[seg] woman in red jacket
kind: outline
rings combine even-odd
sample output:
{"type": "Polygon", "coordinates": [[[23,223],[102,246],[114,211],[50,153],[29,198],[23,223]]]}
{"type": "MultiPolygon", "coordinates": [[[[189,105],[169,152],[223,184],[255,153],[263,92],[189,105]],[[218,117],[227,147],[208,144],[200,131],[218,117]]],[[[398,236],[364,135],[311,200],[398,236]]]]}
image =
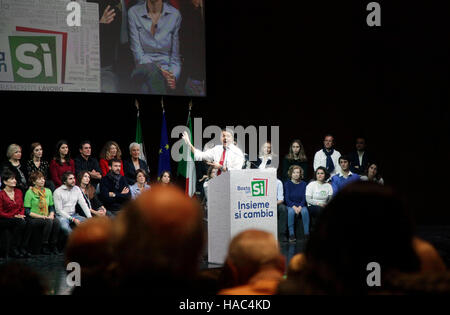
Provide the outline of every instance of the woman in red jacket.
{"type": "Polygon", "coordinates": [[[102,173],[102,176],[106,176],[106,174],[110,171],[108,161],[114,158],[121,160],[121,169],[120,174],[124,177],[124,173],[122,157],[122,153],[118,144],[114,141],[108,141],[103,147],[100,154],[100,158],[99,162],[102,173]]]}
{"type": "Polygon", "coordinates": [[[51,179],[54,183],[56,188],[57,188],[63,184],[61,180],[62,175],[66,172],[71,172],[75,174],[75,168],[74,161],[70,157],[70,153],[67,140],[62,140],[57,143],[55,155],[53,159],[50,164],[50,171],[51,179]]]}
{"type": "Polygon", "coordinates": [[[9,256],[16,258],[27,258],[31,256],[26,250],[31,233],[30,225],[27,225],[22,193],[20,189],[16,188],[17,181],[13,172],[8,169],[4,169],[1,175],[2,181],[2,189],[0,192],[0,233],[10,233],[11,237],[7,237],[6,252],[1,254],[8,256],[8,248],[9,250],[9,256]]]}

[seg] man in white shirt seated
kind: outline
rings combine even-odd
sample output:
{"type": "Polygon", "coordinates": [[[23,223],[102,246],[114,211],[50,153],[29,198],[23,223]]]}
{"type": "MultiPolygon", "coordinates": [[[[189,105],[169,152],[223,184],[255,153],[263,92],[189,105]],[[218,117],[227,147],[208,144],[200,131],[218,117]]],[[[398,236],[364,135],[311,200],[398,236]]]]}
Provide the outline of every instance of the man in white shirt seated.
{"type": "Polygon", "coordinates": [[[334,149],[334,137],[329,134],[324,137],[324,148],[320,150],[315,153],[313,166],[315,172],[319,166],[325,167],[331,177],[339,173],[340,173],[341,169],[338,161],[341,154],[340,152],[334,149]]]}
{"type": "Polygon", "coordinates": [[[217,175],[218,175],[229,170],[235,170],[242,169],[245,161],[244,154],[233,142],[233,132],[228,129],[222,130],[221,139],[222,144],[212,148],[203,152],[195,148],[190,141],[187,131],[183,133],[183,138],[185,142],[190,148],[194,155],[195,161],[208,161],[208,165],[212,166],[218,170],[217,175]]]}
{"type": "Polygon", "coordinates": [[[61,224],[61,228],[64,234],[69,235],[72,231],[72,226],[78,225],[87,218],[91,218],[91,210],[88,206],[79,187],[75,185],[75,175],[71,172],[65,172],[61,179],[63,184],[55,190],[53,195],[55,208],[57,217],[61,224]],[[86,216],[86,218],[76,214],[76,210],[75,207],[78,203],[86,216]]]}

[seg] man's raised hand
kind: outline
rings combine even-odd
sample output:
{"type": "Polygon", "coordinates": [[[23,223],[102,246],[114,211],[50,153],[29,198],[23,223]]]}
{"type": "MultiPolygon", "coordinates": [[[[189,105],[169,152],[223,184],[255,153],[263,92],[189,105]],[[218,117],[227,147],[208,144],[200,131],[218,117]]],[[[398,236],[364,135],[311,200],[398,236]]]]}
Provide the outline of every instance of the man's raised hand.
{"type": "Polygon", "coordinates": [[[191,144],[189,134],[185,131],[184,130],[183,135],[182,137],[186,144],[190,146],[191,144]]]}

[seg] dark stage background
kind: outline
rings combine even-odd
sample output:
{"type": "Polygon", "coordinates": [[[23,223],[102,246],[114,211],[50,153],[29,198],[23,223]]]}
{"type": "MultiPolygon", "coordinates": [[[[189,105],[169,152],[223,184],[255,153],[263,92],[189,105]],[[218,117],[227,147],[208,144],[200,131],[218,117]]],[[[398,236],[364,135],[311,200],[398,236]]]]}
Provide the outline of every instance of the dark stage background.
{"type": "MultiPolygon", "coordinates": [[[[314,153],[321,148],[324,133],[335,134],[336,148],[343,154],[353,149],[355,136],[362,134],[367,137],[368,149],[379,157],[385,182],[393,185],[404,195],[419,224],[448,224],[450,220],[447,198],[448,194],[449,132],[449,14],[448,6],[441,1],[395,2],[380,1],[382,12],[382,27],[370,29],[366,23],[366,5],[371,1],[336,1],[293,4],[298,1],[240,1],[208,0],[206,8],[208,97],[194,100],[193,117],[203,117],[203,125],[280,126],[280,155],[286,155],[290,140],[297,138],[302,140],[311,165],[314,153]]],[[[136,119],[133,95],[0,92],[2,108],[2,130],[0,151],[4,157],[7,145],[13,142],[24,146],[24,158],[28,158],[30,142],[39,141],[43,144],[47,160],[53,152],[55,143],[62,138],[69,139],[73,153],[77,153],[78,142],[85,138],[91,139],[95,155],[108,139],[116,140],[128,157],[128,144],[134,140],[136,119]]],[[[160,96],[139,96],[145,145],[153,177],[156,177],[161,121],[160,96]]],[[[189,97],[165,97],[168,129],[186,123],[189,97]]]]}

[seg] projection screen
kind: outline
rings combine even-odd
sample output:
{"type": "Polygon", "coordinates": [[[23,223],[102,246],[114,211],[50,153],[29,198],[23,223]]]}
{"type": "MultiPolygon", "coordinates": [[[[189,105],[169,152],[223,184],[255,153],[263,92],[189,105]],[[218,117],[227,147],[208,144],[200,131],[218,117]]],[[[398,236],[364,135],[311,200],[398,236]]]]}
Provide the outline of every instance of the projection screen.
{"type": "Polygon", "coordinates": [[[93,92],[139,94],[197,96],[206,96],[205,33],[204,0],[80,0],[76,1],[60,0],[0,0],[0,90],[68,92],[93,92]]]}

